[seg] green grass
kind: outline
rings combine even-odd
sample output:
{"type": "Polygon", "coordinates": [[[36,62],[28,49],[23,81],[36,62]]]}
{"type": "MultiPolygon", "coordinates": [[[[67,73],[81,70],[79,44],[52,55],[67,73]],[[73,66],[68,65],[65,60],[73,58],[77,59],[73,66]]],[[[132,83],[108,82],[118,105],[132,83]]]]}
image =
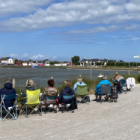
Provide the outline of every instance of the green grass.
{"type": "MultiPolygon", "coordinates": [[[[94,94],[94,92],[93,88],[95,88],[98,83],[99,83],[101,79],[100,78],[94,79],[90,79],[89,77],[85,76],[83,76],[83,80],[88,86],[89,90],[89,94],[94,94]]],[[[134,77],[136,81],[137,84],[140,83],[140,74],[136,75],[129,74],[131,75],[121,75],[125,78],[123,79],[127,79],[129,77],[134,77]]],[[[17,87],[15,88],[17,93],[19,94],[23,92],[23,91],[27,89],[25,87],[21,88],[22,87],[17,87]]],[[[64,87],[64,84],[62,82],[62,85],[58,87],[57,87],[59,94],[64,87]]],[[[71,80],[72,84],[72,89],[74,85],[77,81],[77,77],[76,77],[71,80]]],[[[46,87],[44,87],[40,85],[38,85],[37,88],[42,90],[40,91],[43,93],[45,88],[46,87]]],[[[110,76],[108,78],[109,81],[113,76],[114,75],[110,76]]],[[[2,83],[1,86],[3,85],[2,83]]]]}

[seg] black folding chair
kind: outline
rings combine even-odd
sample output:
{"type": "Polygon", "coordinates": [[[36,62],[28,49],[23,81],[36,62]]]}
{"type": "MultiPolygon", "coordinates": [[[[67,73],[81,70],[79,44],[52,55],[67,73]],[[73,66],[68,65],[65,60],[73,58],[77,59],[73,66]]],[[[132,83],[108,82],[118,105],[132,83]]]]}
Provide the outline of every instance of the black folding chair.
{"type": "MultiPolygon", "coordinates": [[[[101,104],[103,100],[104,102],[105,100],[106,99],[102,100],[102,96],[109,96],[107,97],[111,96],[110,90],[111,88],[110,84],[101,84],[101,91],[100,95],[101,101],[100,99],[101,104]]],[[[110,100],[109,100],[110,102],[112,101],[110,100]]]]}

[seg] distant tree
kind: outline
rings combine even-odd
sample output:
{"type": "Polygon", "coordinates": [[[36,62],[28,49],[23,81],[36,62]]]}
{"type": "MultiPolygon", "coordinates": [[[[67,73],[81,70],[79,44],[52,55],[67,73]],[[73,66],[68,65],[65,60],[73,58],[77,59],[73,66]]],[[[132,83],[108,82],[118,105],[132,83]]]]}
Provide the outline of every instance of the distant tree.
{"type": "Polygon", "coordinates": [[[93,61],[92,64],[93,65],[94,65],[93,61]]]}
{"type": "Polygon", "coordinates": [[[72,61],[74,65],[78,65],[80,58],[79,56],[74,56],[73,58],[72,56],[72,61]]]}
{"type": "Polygon", "coordinates": [[[15,60],[15,64],[17,64],[18,60],[16,58],[15,60]]]}
{"type": "Polygon", "coordinates": [[[21,61],[21,64],[23,64],[23,61],[21,61]]]}
{"type": "Polygon", "coordinates": [[[108,61],[107,66],[110,66],[110,62],[109,63],[108,61]]]}

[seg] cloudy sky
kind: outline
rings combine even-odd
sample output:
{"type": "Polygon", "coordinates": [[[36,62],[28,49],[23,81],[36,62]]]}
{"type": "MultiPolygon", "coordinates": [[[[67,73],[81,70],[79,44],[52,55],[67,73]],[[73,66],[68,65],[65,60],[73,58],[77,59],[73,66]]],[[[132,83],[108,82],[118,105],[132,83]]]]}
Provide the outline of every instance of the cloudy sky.
{"type": "Polygon", "coordinates": [[[19,59],[43,59],[48,58],[52,60],[70,60],[71,56],[77,55],[81,58],[98,58],[102,59],[104,58],[121,60],[128,61],[140,61],[140,60],[132,58],[135,55],[140,55],[140,0],[0,0],[0,57],[4,56],[8,56],[15,57],[19,59]]]}

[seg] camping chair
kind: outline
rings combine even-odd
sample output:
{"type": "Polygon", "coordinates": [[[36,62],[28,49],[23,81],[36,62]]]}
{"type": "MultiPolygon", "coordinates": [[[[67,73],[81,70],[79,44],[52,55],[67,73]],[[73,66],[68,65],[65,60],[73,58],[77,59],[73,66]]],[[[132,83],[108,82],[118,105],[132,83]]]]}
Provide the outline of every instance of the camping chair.
{"type": "MultiPolygon", "coordinates": [[[[73,103],[72,98],[73,100],[73,95],[63,95],[63,103],[61,103],[62,107],[62,114],[65,110],[68,111],[69,111],[69,107],[72,106],[73,103]]],[[[72,112],[73,113],[74,113],[73,109],[72,112]]]]}
{"type": "Polygon", "coordinates": [[[77,94],[76,95],[78,99],[79,97],[79,102],[82,103],[82,102],[88,104],[87,101],[88,92],[88,88],[87,85],[77,85],[77,94]]]}
{"type": "Polygon", "coordinates": [[[49,110],[50,111],[55,111],[53,112],[57,113],[57,110],[53,107],[55,107],[56,103],[54,105],[53,101],[52,102],[51,104],[51,100],[54,100],[56,100],[57,96],[57,95],[53,96],[46,96],[46,100],[50,100],[50,103],[48,104],[46,104],[45,111],[45,115],[47,111],[47,107],[49,110]]]}
{"type": "Polygon", "coordinates": [[[10,93],[12,94],[4,95],[6,94],[1,94],[1,101],[0,105],[1,111],[1,117],[0,118],[2,122],[6,117],[10,116],[12,118],[16,120],[17,118],[17,98],[16,93],[10,93]],[[6,108],[5,101],[9,101],[7,100],[13,100],[14,101],[15,99],[15,104],[14,102],[13,106],[7,107],[6,108]],[[4,112],[6,115],[3,117],[4,112]]]}
{"type": "Polygon", "coordinates": [[[30,116],[33,112],[37,112],[41,117],[42,115],[42,107],[40,110],[38,109],[40,104],[39,96],[40,94],[40,89],[34,91],[26,90],[27,97],[23,97],[18,99],[21,101],[26,99],[27,100],[25,104],[25,108],[26,107],[23,111],[23,112],[26,116],[28,119],[28,107],[33,110],[30,112],[30,116]]]}
{"type": "MultiPolygon", "coordinates": [[[[102,96],[111,96],[110,89],[111,91],[111,87],[110,84],[101,84],[101,90],[100,97],[101,95],[100,99],[101,98],[100,102],[104,101],[106,100],[102,100],[102,96]]],[[[110,100],[109,100],[110,102],[112,101],[110,100]]]]}
{"type": "Polygon", "coordinates": [[[127,90],[127,86],[126,81],[125,79],[121,79],[118,83],[118,90],[121,94],[122,90],[126,95],[127,91],[126,93],[127,90]]]}

